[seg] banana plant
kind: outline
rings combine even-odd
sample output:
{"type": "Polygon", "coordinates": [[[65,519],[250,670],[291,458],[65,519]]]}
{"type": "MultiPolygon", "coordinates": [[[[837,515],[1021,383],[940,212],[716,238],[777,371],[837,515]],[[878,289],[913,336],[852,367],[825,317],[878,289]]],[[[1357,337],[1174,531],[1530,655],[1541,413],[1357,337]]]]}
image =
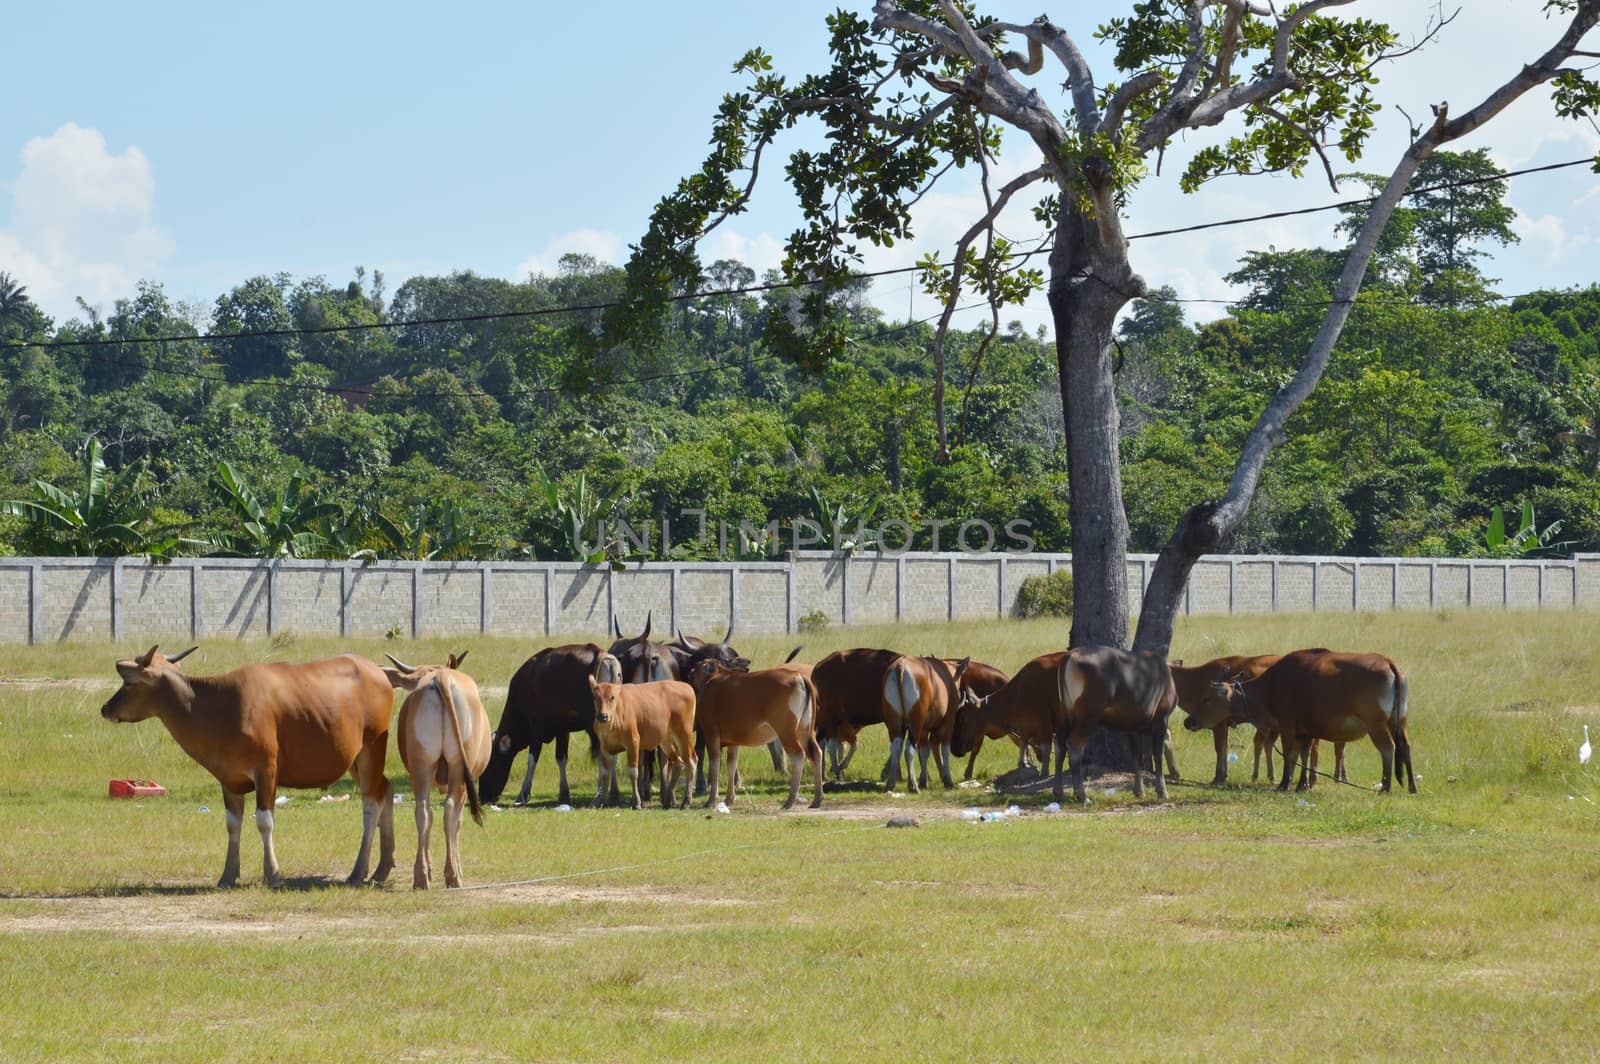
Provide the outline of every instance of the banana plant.
{"type": "Polygon", "coordinates": [[[263,500],[251,488],[233,465],[225,460],[219,462],[214,480],[240,522],[240,531],[226,535],[216,544],[214,553],[227,556],[270,558],[304,558],[316,556],[325,549],[326,540],[317,528],[340,513],[335,503],[318,500],[307,487],[304,471],[296,470],[276,498],[263,500]]]}
{"type": "Polygon", "coordinates": [[[585,474],[579,473],[571,490],[566,490],[541,470],[537,474],[541,495],[554,520],[562,549],[567,559],[595,564],[609,563],[615,568],[621,568],[622,546],[618,541],[605,542],[603,538],[603,524],[623,506],[627,499],[620,495],[606,495],[590,487],[585,474]]]}
{"type": "Polygon", "coordinates": [[[114,476],[109,473],[99,440],[91,435],[81,447],[81,477],[77,484],[63,487],[40,480],[34,483],[38,498],[0,501],[0,513],[25,517],[36,540],[77,556],[105,556],[145,554],[162,561],[169,558],[185,541],[177,534],[183,525],[150,530],[147,526],[156,504],[156,490],[143,482],[148,460],[133,463],[114,476]]]}
{"type": "Polygon", "coordinates": [[[1553,522],[1543,530],[1538,529],[1532,502],[1523,501],[1520,527],[1515,533],[1507,534],[1504,512],[1498,504],[1492,508],[1489,526],[1484,537],[1484,543],[1490,553],[1498,556],[1515,555],[1530,556],[1541,552],[1550,553],[1570,545],[1571,541],[1553,542],[1562,527],[1562,521],[1553,522]]]}
{"type": "Polygon", "coordinates": [[[849,494],[837,503],[832,503],[815,487],[811,487],[810,494],[814,520],[821,528],[827,549],[847,553],[868,549],[876,543],[874,530],[867,528],[879,509],[882,499],[875,494],[863,500],[849,494]],[[853,526],[860,535],[860,539],[848,537],[846,533],[853,526]]]}
{"type": "Polygon", "coordinates": [[[374,515],[374,523],[388,541],[395,556],[413,560],[459,560],[478,556],[491,545],[480,537],[455,499],[446,499],[441,502],[419,504],[407,514],[397,519],[381,513],[374,515]]]}

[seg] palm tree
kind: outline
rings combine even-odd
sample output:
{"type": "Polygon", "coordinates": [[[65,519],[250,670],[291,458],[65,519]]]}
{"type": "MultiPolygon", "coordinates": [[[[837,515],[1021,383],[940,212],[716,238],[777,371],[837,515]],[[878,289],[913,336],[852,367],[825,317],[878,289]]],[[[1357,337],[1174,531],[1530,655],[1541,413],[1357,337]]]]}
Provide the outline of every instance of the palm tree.
{"type": "Polygon", "coordinates": [[[89,436],[82,446],[80,483],[64,488],[41,480],[34,483],[39,498],[0,501],[0,512],[27,518],[35,541],[75,556],[107,556],[145,553],[161,559],[169,556],[181,542],[175,528],[152,530],[144,527],[156,505],[156,490],[142,482],[148,460],[137,461],[113,477],[108,471],[99,439],[89,436]]]}
{"type": "Polygon", "coordinates": [[[14,278],[6,272],[0,271],[0,319],[8,318],[14,315],[20,316],[31,305],[31,301],[27,295],[25,286],[18,284],[14,278]]]}

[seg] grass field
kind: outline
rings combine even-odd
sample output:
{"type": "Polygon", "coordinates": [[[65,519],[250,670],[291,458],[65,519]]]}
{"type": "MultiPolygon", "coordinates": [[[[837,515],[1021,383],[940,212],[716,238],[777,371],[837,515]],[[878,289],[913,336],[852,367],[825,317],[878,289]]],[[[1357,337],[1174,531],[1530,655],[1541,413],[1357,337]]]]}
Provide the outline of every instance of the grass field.
{"type": "MultiPolygon", "coordinates": [[[[555,767],[547,749],[534,789],[539,809],[490,811],[486,828],[463,824],[464,869],[470,891],[411,892],[412,806],[396,809],[398,870],[387,889],[342,887],[360,832],[359,805],[298,791],[276,819],[286,890],[260,888],[260,843],[246,822],[242,890],[216,892],[225,843],[219,790],[156,723],[108,725],[97,711],[115,685],[112,661],[144,647],[0,647],[0,1060],[368,1060],[864,1059],[1039,1060],[1182,1057],[1594,1059],[1600,1047],[1600,762],[1578,767],[1582,723],[1600,740],[1600,613],[1199,618],[1182,624],[1174,654],[1187,659],[1315,645],[1386,652],[1408,670],[1418,796],[1372,794],[1379,762],[1370,744],[1351,747],[1352,789],[1324,781],[1305,798],[1249,785],[1249,730],[1235,732],[1235,781],[1225,788],[1180,784],[1166,805],[1094,786],[1090,809],[1045,813],[1048,796],[1014,799],[975,789],[889,797],[869,789],[886,751],[881,729],[868,733],[850,773],[859,788],[832,795],[821,812],[778,813],[783,790],[760,750],[743,759],[747,786],[732,813],[552,809],[555,767]],[[171,790],[165,799],[108,800],[107,779],[152,776],[171,790]],[[963,822],[959,810],[1017,803],[1025,815],[999,823],[963,822]],[[884,830],[891,811],[919,816],[917,830],[884,830]]],[[[1013,622],[832,631],[807,639],[806,661],[845,644],[974,656],[1009,669],[1061,642],[1059,623],[1013,622]]],[[[337,649],[436,661],[445,644],[280,639],[271,644],[210,642],[184,665],[195,674],[250,661],[304,659],[337,649]]],[[[508,676],[539,643],[471,639],[469,664],[497,721],[508,676]]],[[[1181,770],[1190,781],[1211,778],[1211,739],[1175,730],[1181,770]]],[[[592,795],[594,769],[580,740],[572,760],[575,801],[592,795]]],[[[1014,747],[988,744],[978,765],[985,780],[1014,766],[1014,747]]],[[[780,659],[793,641],[740,641],[760,665],[780,659]]],[[[389,776],[411,801],[398,757],[391,753],[389,776]]]]}

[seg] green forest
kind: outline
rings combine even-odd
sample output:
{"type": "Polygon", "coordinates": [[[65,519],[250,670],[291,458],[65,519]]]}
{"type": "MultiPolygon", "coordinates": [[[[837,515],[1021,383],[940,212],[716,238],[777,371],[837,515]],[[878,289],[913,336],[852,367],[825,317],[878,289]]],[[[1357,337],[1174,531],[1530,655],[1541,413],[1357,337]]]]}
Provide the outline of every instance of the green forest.
{"type": "MultiPolygon", "coordinates": [[[[795,366],[763,341],[795,292],[733,260],[706,266],[707,292],[673,300],[663,342],[649,350],[593,348],[600,310],[623,290],[622,271],[584,256],[566,256],[558,272],[515,282],[462,273],[389,282],[358,267],[352,280],[253,276],[201,306],[177,304],[153,280],[113,306],[54,322],[13,278],[0,274],[0,554],[543,559],[757,557],[790,545],[736,532],[806,517],[829,531],[825,547],[875,549],[856,529],[897,522],[923,527],[912,547],[931,548],[930,522],[1026,522],[1036,550],[1071,550],[1057,365],[1052,338],[972,314],[950,340],[944,412],[952,447],[935,449],[931,321],[890,320],[868,301],[865,278],[832,303],[851,341],[828,366],[795,366]],[[647,544],[601,532],[600,520],[656,529],[647,544]]],[[[1273,458],[1233,551],[1357,555],[1559,555],[1600,548],[1600,286],[1503,295],[1486,272],[1494,245],[1515,239],[1502,181],[1415,195],[1391,225],[1325,381],[1290,424],[1290,440],[1273,458]]],[[[1118,332],[1125,495],[1134,551],[1157,551],[1186,507],[1223,492],[1241,441],[1272,392],[1293,373],[1325,311],[1344,253],[1340,247],[1250,252],[1227,279],[1245,293],[1235,305],[1184,305],[1166,288],[1135,304],[1118,332]]],[[[1484,153],[1438,154],[1415,185],[1482,175],[1490,165],[1484,153]]],[[[1360,208],[1349,208],[1342,231],[1353,232],[1360,208]]]]}

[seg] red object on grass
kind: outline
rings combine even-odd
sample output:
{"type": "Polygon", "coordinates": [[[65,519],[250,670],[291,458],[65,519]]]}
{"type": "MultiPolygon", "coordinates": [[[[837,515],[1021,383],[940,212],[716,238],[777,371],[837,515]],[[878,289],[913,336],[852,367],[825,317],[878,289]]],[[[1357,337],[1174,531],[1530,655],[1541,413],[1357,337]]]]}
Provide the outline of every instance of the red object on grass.
{"type": "Polygon", "coordinates": [[[110,781],[109,788],[109,797],[114,798],[131,798],[151,796],[163,796],[167,793],[165,788],[152,780],[122,779],[115,779],[110,781]]]}

